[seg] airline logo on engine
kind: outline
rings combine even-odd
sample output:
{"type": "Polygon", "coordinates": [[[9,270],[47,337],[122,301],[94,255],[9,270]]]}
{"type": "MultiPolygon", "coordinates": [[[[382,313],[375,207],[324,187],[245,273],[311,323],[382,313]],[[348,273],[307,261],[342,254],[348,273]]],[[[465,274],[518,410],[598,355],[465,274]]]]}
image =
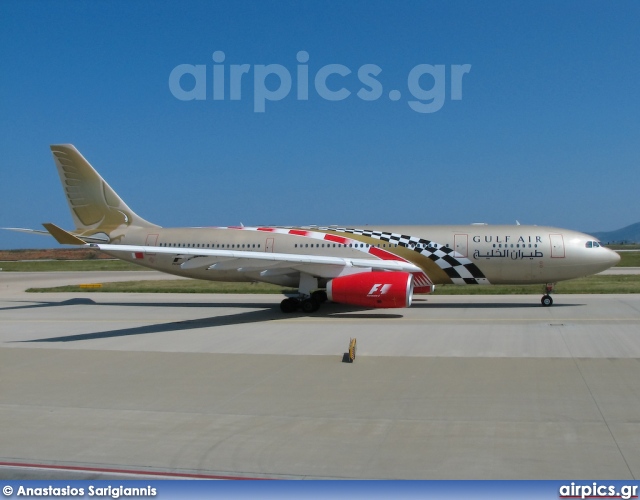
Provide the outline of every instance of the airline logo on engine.
{"type": "Polygon", "coordinates": [[[370,297],[379,297],[382,295],[386,294],[392,286],[391,284],[374,284],[370,291],[368,292],[367,296],[370,297]]]}

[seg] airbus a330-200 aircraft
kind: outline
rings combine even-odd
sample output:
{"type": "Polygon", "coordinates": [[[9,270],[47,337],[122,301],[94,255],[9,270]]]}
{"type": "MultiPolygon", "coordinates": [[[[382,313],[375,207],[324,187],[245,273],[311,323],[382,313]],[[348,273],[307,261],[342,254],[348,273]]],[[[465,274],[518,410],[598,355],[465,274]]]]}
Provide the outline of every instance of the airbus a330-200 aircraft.
{"type": "Polygon", "coordinates": [[[617,264],[620,258],[617,253],[601,245],[596,238],[579,232],[549,227],[517,225],[491,225],[359,227],[321,226],[290,227],[284,226],[164,228],[146,221],[133,212],[73,145],[52,145],[51,149],[76,228],[70,232],[50,223],[43,224],[47,231],[23,230],[51,235],[61,244],[91,245],[115,257],[174,275],[216,281],[265,282],[297,288],[297,296],[285,298],[281,303],[282,312],[302,311],[309,313],[316,311],[325,300],[368,308],[387,308],[410,307],[413,294],[431,293],[436,285],[544,284],[544,293],[541,302],[544,307],[552,305],[551,293],[556,282],[595,274],[617,264]]]}

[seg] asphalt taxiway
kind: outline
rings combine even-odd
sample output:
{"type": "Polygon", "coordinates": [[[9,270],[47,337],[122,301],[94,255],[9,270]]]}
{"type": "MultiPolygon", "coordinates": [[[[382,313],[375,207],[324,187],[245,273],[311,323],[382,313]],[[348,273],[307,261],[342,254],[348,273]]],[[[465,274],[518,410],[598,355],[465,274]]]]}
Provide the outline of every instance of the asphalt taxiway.
{"type": "Polygon", "coordinates": [[[409,310],[360,310],[327,303],[316,315],[282,315],[278,306],[281,297],[273,295],[87,294],[26,294],[26,287],[132,278],[130,273],[0,273],[0,477],[73,477],[77,475],[178,474],[213,477],[483,479],[638,479],[640,468],[640,295],[557,295],[553,308],[540,307],[538,296],[421,296],[409,310]],[[357,337],[358,349],[355,363],[341,363],[351,337],[357,337]]]}

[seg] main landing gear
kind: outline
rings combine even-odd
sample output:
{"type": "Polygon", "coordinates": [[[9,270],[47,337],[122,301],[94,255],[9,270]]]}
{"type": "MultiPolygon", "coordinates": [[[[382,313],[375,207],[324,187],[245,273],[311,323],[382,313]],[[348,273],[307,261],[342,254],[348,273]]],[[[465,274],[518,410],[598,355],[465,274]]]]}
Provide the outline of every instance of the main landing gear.
{"type": "Polygon", "coordinates": [[[327,293],[323,290],[318,290],[318,279],[306,273],[301,272],[298,290],[298,297],[290,297],[283,300],[280,305],[281,311],[285,313],[291,313],[300,309],[305,313],[312,313],[317,311],[322,303],[327,300],[327,293]],[[311,292],[312,289],[316,291],[311,292]]]}
{"type": "Polygon", "coordinates": [[[296,297],[290,297],[283,300],[280,305],[281,311],[285,313],[291,313],[300,310],[307,314],[315,312],[319,309],[320,305],[327,300],[327,293],[323,290],[318,290],[318,279],[306,273],[300,273],[300,280],[298,289],[299,295],[296,297]]]}
{"type": "Polygon", "coordinates": [[[327,293],[323,290],[318,290],[313,292],[310,296],[292,297],[284,299],[280,305],[281,311],[285,313],[290,313],[295,312],[300,309],[305,313],[312,313],[317,311],[322,303],[327,300],[327,293]]]}
{"type": "Polygon", "coordinates": [[[553,283],[548,283],[545,288],[545,295],[542,297],[541,302],[542,306],[547,307],[553,305],[553,300],[550,294],[554,291],[554,288],[555,284],[553,283]]]}

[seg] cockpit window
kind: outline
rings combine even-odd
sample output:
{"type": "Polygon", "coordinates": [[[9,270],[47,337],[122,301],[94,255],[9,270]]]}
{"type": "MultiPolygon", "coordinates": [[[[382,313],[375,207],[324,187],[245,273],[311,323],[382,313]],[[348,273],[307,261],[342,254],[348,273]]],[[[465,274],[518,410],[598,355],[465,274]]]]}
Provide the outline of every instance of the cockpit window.
{"type": "Polygon", "coordinates": [[[601,246],[599,242],[595,241],[587,241],[585,245],[586,248],[598,248],[601,246]]]}

